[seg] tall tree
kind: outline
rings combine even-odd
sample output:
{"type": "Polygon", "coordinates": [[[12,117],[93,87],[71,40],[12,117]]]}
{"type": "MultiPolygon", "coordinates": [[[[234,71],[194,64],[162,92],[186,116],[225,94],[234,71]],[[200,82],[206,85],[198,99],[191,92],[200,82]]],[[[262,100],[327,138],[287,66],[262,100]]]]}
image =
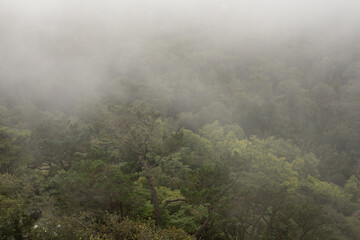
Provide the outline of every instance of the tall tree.
{"type": "MultiPolygon", "coordinates": [[[[147,109],[144,105],[139,106],[119,107],[113,106],[111,110],[114,114],[109,126],[112,133],[120,145],[125,144],[129,150],[137,156],[138,160],[141,164],[147,183],[150,189],[150,193],[154,209],[156,225],[160,226],[163,224],[162,217],[162,210],[171,202],[165,202],[163,207],[161,207],[152,171],[153,166],[157,166],[164,157],[169,154],[169,151],[176,149],[176,144],[167,141],[167,137],[162,127],[162,123],[160,119],[160,115],[151,109],[147,109]]],[[[179,199],[176,201],[182,201],[185,199],[179,199]]]]}

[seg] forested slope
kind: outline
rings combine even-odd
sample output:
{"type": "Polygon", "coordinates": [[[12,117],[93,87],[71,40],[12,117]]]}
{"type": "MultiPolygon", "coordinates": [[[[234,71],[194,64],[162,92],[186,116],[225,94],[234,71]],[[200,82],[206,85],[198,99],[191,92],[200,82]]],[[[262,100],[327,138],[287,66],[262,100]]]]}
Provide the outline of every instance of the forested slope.
{"type": "Polygon", "coordinates": [[[277,239],[312,240],[319,239],[359,239],[360,233],[360,61],[359,32],[343,29],[343,34],[320,28],[302,32],[296,31],[260,33],[251,34],[226,27],[228,22],[210,26],[186,27],[170,31],[159,23],[164,19],[148,18],[149,26],[158,26],[134,35],[130,31],[104,42],[94,33],[82,33],[82,22],[73,23],[79,35],[76,39],[73,32],[41,32],[41,53],[49,56],[25,69],[21,63],[28,61],[14,57],[1,66],[0,81],[0,239],[277,239]],[[9,67],[12,61],[20,64],[18,69],[9,67]]]}

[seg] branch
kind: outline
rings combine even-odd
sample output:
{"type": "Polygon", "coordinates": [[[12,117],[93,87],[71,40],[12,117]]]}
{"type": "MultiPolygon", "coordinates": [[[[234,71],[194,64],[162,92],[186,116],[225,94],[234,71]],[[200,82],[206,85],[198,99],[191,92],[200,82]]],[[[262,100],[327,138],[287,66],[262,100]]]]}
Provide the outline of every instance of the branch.
{"type": "Polygon", "coordinates": [[[209,222],[211,217],[212,209],[208,208],[208,215],[207,217],[200,228],[195,232],[193,236],[196,238],[198,238],[205,229],[209,222]]]}
{"type": "Polygon", "coordinates": [[[213,199],[216,202],[218,202],[224,195],[228,190],[230,190],[231,187],[236,183],[237,179],[234,179],[229,185],[218,194],[218,196],[215,195],[213,199]]]}
{"type": "Polygon", "coordinates": [[[125,141],[124,142],[124,143],[130,151],[141,156],[142,154],[142,152],[141,151],[137,151],[136,149],[131,146],[131,144],[125,141]]]}
{"type": "Polygon", "coordinates": [[[163,207],[161,208],[161,212],[165,209],[168,204],[175,202],[186,201],[186,200],[184,197],[183,199],[179,199],[167,200],[165,201],[163,207]]]}
{"type": "Polygon", "coordinates": [[[159,165],[161,161],[162,160],[166,157],[164,156],[159,156],[161,157],[157,160],[155,160],[155,163],[149,166],[152,168],[153,168],[159,165]]]}

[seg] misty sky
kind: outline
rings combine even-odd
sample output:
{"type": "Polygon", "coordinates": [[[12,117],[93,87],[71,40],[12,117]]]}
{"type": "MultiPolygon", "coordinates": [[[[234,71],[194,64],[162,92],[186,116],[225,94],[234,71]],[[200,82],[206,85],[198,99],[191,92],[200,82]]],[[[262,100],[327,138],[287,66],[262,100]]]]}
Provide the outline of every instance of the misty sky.
{"type": "Polygon", "coordinates": [[[254,36],[274,39],[293,34],[312,34],[317,38],[348,38],[358,29],[360,21],[359,13],[360,1],[334,0],[227,0],[171,0],[104,0],[0,0],[0,83],[2,87],[23,87],[27,85],[36,85],[39,92],[49,90],[49,86],[55,91],[67,89],[68,94],[78,94],[94,87],[100,80],[108,77],[108,63],[141,54],[145,51],[137,43],[147,39],[170,34],[180,35],[189,31],[209,31],[208,41],[213,41],[224,35],[229,44],[236,44],[236,39],[254,36]]]}

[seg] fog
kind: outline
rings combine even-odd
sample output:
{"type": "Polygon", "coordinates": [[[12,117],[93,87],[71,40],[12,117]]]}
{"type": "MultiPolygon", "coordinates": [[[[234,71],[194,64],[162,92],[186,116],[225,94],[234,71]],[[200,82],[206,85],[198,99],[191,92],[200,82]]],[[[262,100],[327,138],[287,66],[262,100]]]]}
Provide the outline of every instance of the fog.
{"type": "Polygon", "coordinates": [[[214,0],[180,1],[147,0],[137,1],[124,0],[120,1],[109,0],[105,1],[85,0],[35,0],[31,1],[11,0],[0,0],[0,82],[3,94],[11,96],[15,95],[26,102],[29,95],[42,96],[46,99],[50,98],[54,101],[71,101],[76,98],[86,96],[99,87],[103,81],[114,78],[119,74],[127,71],[130,63],[145,54],[151,54],[160,50],[156,47],[152,47],[151,41],[170,36],[178,36],[195,33],[199,35],[198,44],[192,45],[194,52],[196,47],[210,49],[215,45],[231,48],[249,44],[256,39],[260,45],[264,42],[272,43],[293,37],[309,37],[311,41],[320,43],[341,40],[341,44],[355,35],[360,25],[360,18],[358,12],[360,1],[321,0],[317,1],[287,1],[283,0],[267,1],[263,0],[221,1],[214,0]]]}
{"type": "Polygon", "coordinates": [[[360,239],[360,0],[0,0],[0,239],[281,239],[360,239]]]}

